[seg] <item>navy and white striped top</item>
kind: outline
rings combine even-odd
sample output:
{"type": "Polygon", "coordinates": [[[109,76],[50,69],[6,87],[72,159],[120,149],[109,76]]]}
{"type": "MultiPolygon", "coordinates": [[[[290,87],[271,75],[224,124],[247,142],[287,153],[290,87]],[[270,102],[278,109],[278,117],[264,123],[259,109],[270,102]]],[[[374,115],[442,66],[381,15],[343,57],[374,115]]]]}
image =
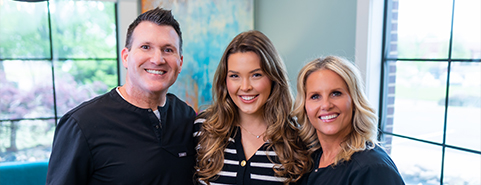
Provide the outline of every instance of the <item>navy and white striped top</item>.
{"type": "MultiPolygon", "coordinates": [[[[219,176],[210,180],[210,185],[238,184],[236,185],[248,184],[277,185],[282,184],[287,178],[280,177],[276,177],[273,168],[274,166],[279,167],[281,166],[277,159],[277,154],[272,149],[267,151],[268,142],[264,143],[252,157],[248,161],[246,159],[243,147],[241,141],[241,130],[237,127],[233,138],[229,138],[229,142],[224,152],[224,165],[221,171],[217,175],[219,176]],[[269,160],[268,155],[272,161],[277,162],[274,164],[269,160]]],[[[195,122],[195,128],[201,128],[201,125],[206,119],[197,119],[195,122]]],[[[205,182],[201,182],[202,184],[206,184],[205,182]]],[[[194,136],[198,135],[196,132],[194,136]]]]}

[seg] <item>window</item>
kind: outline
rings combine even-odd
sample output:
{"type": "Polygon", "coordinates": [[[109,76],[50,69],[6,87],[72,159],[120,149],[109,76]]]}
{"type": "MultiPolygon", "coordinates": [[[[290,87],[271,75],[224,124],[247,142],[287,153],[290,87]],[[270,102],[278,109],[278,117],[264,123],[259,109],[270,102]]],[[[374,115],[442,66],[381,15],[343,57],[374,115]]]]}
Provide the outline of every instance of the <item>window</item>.
{"type": "Polygon", "coordinates": [[[0,162],[23,161],[29,162],[38,161],[47,161],[50,155],[51,147],[56,124],[63,114],[72,108],[97,95],[105,93],[119,84],[118,65],[116,13],[116,3],[112,2],[88,1],[60,1],[25,2],[6,0],[0,0],[0,147],[0,162]]]}
{"type": "Polygon", "coordinates": [[[481,172],[481,31],[481,5],[479,0],[386,0],[385,11],[382,81],[383,86],[380,113],[380,125],[383,143],[398,167],[407,184],[481,184],[479,176],[481,172]]]}

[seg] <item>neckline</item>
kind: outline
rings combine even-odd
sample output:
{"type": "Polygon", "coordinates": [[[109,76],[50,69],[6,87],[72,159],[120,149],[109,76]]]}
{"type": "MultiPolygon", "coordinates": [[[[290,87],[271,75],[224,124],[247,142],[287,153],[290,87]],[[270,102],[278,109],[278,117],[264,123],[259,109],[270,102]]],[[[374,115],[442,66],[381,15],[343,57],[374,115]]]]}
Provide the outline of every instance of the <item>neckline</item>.
{"type": "MultiPolygon", "coordinates": [[[[251,160],[256,154],[259,150],[264,148],[267,143],[268,145],[269,141],[269,140],[266,141],[258,148],[257,149],[253,156],[252,156],[248,159],[246,158],[245,153],[241,139],[242,133],[241,134],[241,129],[238,125],[236,128],[234,139],[235,143],[234,141],[235,146],[239,161],[245,160],[246,162],[250,162],[251,160]]],[[[267,153],[267,150],[266,151],[267,153]]]]}
{"type": "MultiPolygon", "coordinates": [[[[131,107],[130,109],[135,110],[137,110],[148,111],[152,109],[148,108],[144,108],[138,107],[132,104],[125,99],[119,91],[118,88],[120,87],[115,87],[108,93],[110,94],[109,96],[113,98],[118,102],[124,105],[131,107]]],[[[157,110],[160,112],[162,112],[166,110],[169,106],[169,96],[173,96],[171,95],[173,94],[167,93],[166,98],[166,100],[163,106],[158,106],[157,110]]],[[[175,95],[174,96],[175,98],[175,95]]]]}
{"type": "Polygon", "coordinates": [[[322,169],[326,169],[332,166],[332,163],[325,167],[323,167],[319,168],[319,165],[321,157],[323,153],[322,147],[321,149],[320,147],[319,152],[316,158],[315,164],[316,166],[315,170],[317,173],[317,170],[322,169]]]}

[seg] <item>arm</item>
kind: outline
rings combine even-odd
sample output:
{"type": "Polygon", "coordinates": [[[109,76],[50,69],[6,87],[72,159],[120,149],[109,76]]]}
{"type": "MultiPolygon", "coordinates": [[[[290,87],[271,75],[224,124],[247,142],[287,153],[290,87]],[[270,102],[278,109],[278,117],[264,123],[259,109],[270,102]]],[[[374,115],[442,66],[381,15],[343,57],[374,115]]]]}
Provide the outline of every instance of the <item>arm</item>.
{"type": "Polygon", "coordinates": [[[60,121],[56,129],[48,168],[47,177],[47,185],[53,184],[51,185],[65,184],[74,185],[87,184],[91,176],[93,169],[90,151],[86,139],[77,124],[78,121],[66,114],[60,121]]]}

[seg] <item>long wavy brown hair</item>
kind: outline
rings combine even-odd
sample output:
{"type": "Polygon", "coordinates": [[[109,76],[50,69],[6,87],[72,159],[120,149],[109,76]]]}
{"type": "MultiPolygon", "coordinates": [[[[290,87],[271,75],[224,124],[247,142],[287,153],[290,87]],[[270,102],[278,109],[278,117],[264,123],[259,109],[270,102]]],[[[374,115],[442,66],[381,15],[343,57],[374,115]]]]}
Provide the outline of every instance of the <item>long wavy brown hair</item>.
{"type": "Polygon", "coordinates": [[[352,155],[356,152],[371,149],[378,145],[377,134],[377,117],[364,92],[364,83],[357,67],[349,61],[343,58],[335,56],[330,56],[323,58],[318,58],[310,62],[303,67],[299,73],[297,83],[297,95],[294,107],[293,114],[296,116],[301,127],[300,136],[309,148],[309,152],[312,153],[321,147],[319,141],[316,130],[309,121],[307,115],[305,108],[306,94],[306,79],[314,72],[323,69],[327,69],[332,71],[339,75],[345,82],[352,99],[353,104],[352,131],[341,144],[341,152],[335,158],[334,166],[343,161],[349,161],[352,155]]]}
{"type": "Polygon", "coordinates": [[[239,117],[238,108],[229,95],[226,83],[228,58],[230,54],[241,52],[254,52],[261,58],[261,68],[272,82],[271,94],[263,107],[264,111],[263,116],[268,125],[265,137],[270,141],[268,147],[274,150],[281,165],[273,168],[277,176],[288,178],[284,183],[294,182],[300,179],[301,176],[309,170],[312,164],[308,155],[306,145],[300,140],[297,124],[290,115],[292,108],[292,97],[284,64],[270,40],[262,33],[254,30],[241,33],[235,37],[227,47],[222,57],[214,76],[213,89],[213,101],[212,105],[199,115],[198,118],[205,118],[199,137],[199,146],[197,159],[198,163],[196,167],[196,176],[201,180],[208,183],[208,180],[215,177],[218,172],[220,172],[224,164],[224,151],[228,144],[228,138],[232,136],[238,123],[239,117]]]}

